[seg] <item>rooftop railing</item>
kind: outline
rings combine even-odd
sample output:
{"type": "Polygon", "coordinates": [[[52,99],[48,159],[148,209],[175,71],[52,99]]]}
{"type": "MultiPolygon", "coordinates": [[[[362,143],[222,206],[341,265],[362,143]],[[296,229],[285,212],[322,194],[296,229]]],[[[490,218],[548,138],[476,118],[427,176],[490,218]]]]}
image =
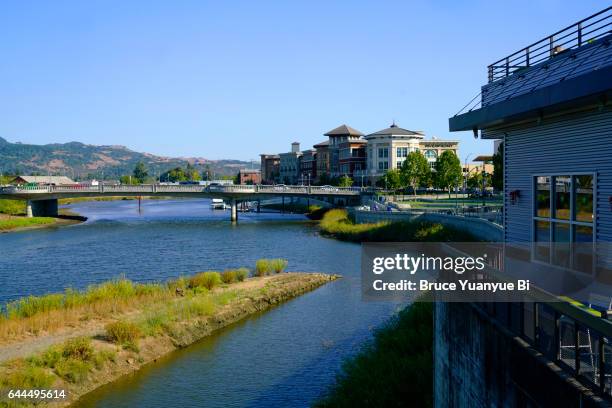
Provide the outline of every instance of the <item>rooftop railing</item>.
{"type": "Polygon", "coordinates": [[[488,79],[489,83],[508,76],[517,71],[534,65],[551,58],[565,51],[583,46],[612,33],[612,6],[567,27],[528,46],[506,57],[499,60],[488,66],[488,79]]]}

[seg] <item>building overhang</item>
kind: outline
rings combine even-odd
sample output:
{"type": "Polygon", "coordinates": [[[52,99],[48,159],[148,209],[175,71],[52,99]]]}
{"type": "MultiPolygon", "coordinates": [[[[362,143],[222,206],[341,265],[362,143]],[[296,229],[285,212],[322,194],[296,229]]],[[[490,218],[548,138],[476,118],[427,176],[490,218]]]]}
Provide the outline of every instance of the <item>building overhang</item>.
{"type": "Polygon", "coordinates": [[[612,66],[608,66],[571,79],[560,82],[550,86],[475,110],[449,118],[449,131],[463,131],[483,129],[506,124],[536,116],[540,116],[562,110],[574,108],[594,103],[606,103],[612,95],[612,66]]]}

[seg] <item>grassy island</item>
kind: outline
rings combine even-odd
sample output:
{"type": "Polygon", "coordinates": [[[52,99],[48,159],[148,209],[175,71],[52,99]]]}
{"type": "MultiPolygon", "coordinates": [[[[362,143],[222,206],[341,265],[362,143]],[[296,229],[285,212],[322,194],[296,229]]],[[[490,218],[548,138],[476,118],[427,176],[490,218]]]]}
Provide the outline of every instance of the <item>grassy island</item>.
{"type": "MultiPolygon", "coordinates": [[[[283,260],[264,260],[259,263],[258,277],[249,278],[249,269],[241,268],[221,272],[209,271],[176,279],[163,283],[136,283],[123,278],[91,286],[81,291],[69,289],[62,293],[27,297],[7,304],[0,316],[0,390],[15,389],[65,389],[69,398],[59,405],[67,405],[93,389],[136,370],[177,348],[186,346],[238,320],[311,290],[337,278],[329,274],[281,273],[288,264],[283,260]]],[[[0,398],[0,408],[5,403],[0,398]]]]}

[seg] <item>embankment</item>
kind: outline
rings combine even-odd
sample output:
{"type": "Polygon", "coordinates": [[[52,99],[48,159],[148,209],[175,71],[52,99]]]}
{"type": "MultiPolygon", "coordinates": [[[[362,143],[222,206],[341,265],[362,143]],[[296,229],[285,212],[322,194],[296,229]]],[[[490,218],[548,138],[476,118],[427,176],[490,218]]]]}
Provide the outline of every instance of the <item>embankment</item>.
{"type": "MultiPolygon", "coordinates": [[[[312,290],[339,277],[325,274],[282,273],[238,281],[239,277],[224,285],[213,272],[207,272],[190,278],[180,278],[166,285],[132,284],[134,288],[120,281],[106,287],[97,287],[82,294],[67,292],[56,300],[64,305],[69,301],[79,305],[67,311],[44,310],[39,314],[64,313],[67,324],[62,327],[51,326],[25,333],[16,327],[0,341],[0,407],[8,406],[6,396],[9,389],[35,388],[40,389],[66,389],[67,399],[54,402],[48,406],[67,406],[83,395],[122,376],[135,371],[177,348],[184,347],[220,329],[244,318],[312,290]],[[91,299],[102,298],[105,291],[117,291],[119,287],[125,293],[130,293],[130,297],[113,296],[116,300],[91,303],[91,299]]],[[[28,309],[37,302],[26,301],[16,313],[22,311],[24,321],[34,326],[37,322],[26,320],[34,318],[28,309]]],[[[7,315],[0,325],[11,325],[11,319],[7,315]]]]}

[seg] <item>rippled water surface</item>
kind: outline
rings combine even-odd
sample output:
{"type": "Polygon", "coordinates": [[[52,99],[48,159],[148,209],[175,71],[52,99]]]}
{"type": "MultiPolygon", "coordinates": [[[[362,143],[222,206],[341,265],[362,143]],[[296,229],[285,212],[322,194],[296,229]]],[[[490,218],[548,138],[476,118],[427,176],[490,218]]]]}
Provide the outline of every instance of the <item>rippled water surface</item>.
{"type": "Polygon", "coordinates": [[[264,214],[240,214],[238,226],[230,224],[228,211],[209,211],[208,200],[144,201],[141,214],[135,201],[91,202],[76,204],[71,209],[90,218],[87,223],[69,227],[13,233],[0,235],[0,302],[4,303],[23,295],[60,291],[69,286],[79,288],[122,275],[137,281],[162,280],[203,270],[254,265],[255,260],[264,257],[288,258],[290,271],[335,273],[343,275],[342,279],[229,327],[194,345],[170,355],[134,374],[91,393],[80,402],[83,407],[179,407],[307,406],[325,391],[344,359],[371,337],[372,329],[386,320],[396,310],[397,305],[379,302],[362,302],[360,293],[360,246],[319,237],[314,226],[298,215],[264,214]]]}

